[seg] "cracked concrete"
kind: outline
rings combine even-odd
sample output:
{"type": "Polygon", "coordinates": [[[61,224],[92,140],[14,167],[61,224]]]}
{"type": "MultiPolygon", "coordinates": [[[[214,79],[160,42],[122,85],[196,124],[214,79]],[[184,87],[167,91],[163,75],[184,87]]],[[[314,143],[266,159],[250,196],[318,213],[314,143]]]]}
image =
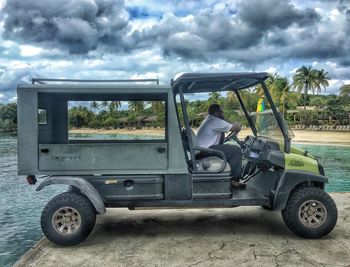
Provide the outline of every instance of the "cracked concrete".
{"type": "Polygon", "coordinates": [[[81,244],[73,247],[60,247],[51,243],[44,238],[40,241],[18,261],[15,266],[155,266],[297,266],[350,266],[350,193],[332,193],[337,204],[339,212],[339,219],[336,227],[328,236],[317,240],[303,239],[296,236],[286,228],[281,218],[280,212],[271,212],[258,207],[242,207],[230,209],[141,210],[131,211],[124,209],[109,209],[106,215],[98,216],[97,224],[93,232],[87,240],[81,244]]]}

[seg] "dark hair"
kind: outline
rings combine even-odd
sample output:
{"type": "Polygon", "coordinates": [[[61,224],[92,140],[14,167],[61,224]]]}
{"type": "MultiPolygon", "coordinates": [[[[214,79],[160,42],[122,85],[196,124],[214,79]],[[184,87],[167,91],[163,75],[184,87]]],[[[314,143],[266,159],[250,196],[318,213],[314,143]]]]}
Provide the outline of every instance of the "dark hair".
{"type": "Polygon", "coordinates": [[[211,104],[208,109],[208,113],[211,115],[215,115],[216,112],[220,112],[221,110],[220,105],[218,104],[211,104]]]}

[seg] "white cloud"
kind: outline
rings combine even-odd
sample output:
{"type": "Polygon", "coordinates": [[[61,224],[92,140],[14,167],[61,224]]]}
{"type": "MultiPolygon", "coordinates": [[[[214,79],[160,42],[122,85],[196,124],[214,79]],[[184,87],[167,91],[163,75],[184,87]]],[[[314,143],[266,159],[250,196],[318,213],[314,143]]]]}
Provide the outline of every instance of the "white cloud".
{"type": "Polygon", "coordinates": [[[130,21],[131,30],[130,30],[129,34],[130,34],[136,30],[141,31],[147,28],[150,28],[158,23],[158,19],[154,18],[151,18],[146,20],[144,19],[137,19],[130,21]]]}
{"type": "Polygon", "coordinates": [[[8,101],[9,102],[17,102],[17,96],[13,96],[15,97],[11,97],[8,101]]]}
{"type": "Polygon", "coordinates": [[[329,17],[331,21],[336,21],[337,17],[338,19],[341,14],[337,9],[333,9],[330,13],[329,17]]]}
{"type": "Polygon", "coordinates": [[[275,67],[270,67],[264,71],[266,71],[266,72],[274,74],[275,73],[277,73],[277,68],[275,67]]]}
{"type": "Polygon", "coordinates": [[[295,68],[288,72],[291,74],[295,74],[299,67],[297,67],[295,68]]]}
{"type": "Polygon", "coordinates": [[[42,48],[29,45],[20,45],[20,52],[21,56],[26,57],[38,56],[39,55],[45,51],[42,48]]]}

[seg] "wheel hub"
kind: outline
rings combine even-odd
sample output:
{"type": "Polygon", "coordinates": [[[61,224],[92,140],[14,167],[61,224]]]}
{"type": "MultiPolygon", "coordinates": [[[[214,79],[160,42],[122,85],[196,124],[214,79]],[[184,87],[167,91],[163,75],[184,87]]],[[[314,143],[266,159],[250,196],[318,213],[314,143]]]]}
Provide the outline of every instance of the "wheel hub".
{"type": "Polygon", "coordinates": [[[80,228],[81,224],[81,216],[77,210],[71,207],[65,207],[58,209],[54,214],[52,218],[52,225],[55,230],[60,234],[69,235],[74,233],[80,228]]]}
{"type": "Polygon", "coordinates": [[[316,228],[321,226],[325,221],[327,217],[327,211],[324,205],[320,202],[316,200],[308,200],[303,203],[300,207],[299,212],[299,218],[303,225],[310,228],[316,228]]]}

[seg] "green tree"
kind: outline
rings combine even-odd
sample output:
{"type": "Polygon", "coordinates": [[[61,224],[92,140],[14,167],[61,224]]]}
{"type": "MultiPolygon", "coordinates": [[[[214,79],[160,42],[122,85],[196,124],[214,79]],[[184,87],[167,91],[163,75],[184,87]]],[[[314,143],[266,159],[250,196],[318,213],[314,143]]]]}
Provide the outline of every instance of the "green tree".
{"type": "Polygon", "coordinates": [[[208,110],[209,106],[212,104],[217,104],[221,105],[222,103],[222,97],[220,93],[221,92],[210,92],[209,95],[209,97],[207,101],[206,110],[208,110]]]}
{"type": "Polygon", "coordinates": [[[80,106],[76,107],[76,106],[70,109],[68,113],[68,117],[69,127],[81,128],[82,127],[88,127],[90,122],[91,122],[93,117],[94,117],[94,113],[86,107],[84,106],[80,106]]]}
{"type": "Polygon", "coordinates": [[[8,103],[10,104],[0,105],[0,119],[3,120],[10,120],[14,122],[15,123],[17,123],[17,104],[15,103],[8,103]]]}
{"type": "Polygon", "coordinates": [[[270,84],[269,82],[272,97],[276,106],[282,111],[283,117],[286,117],[286,111],[289,105],[288,106],[288,101],[293,100],[291,101],[295,100],[290,96],[290,89],[291,87],[289,83],[288,78],[284,77],[281,76],[276,73],[275,75],[271,76],[270,75],[269,81],[270,79],[270,84]]]}
{"type": "Polygon", "coordinates": [[[17,130],[17,104],[15,103],[11,103],[7,104],[0,104],[0,131],[5,132],[13,132],[17,130]]]}
{"type": "Polygon", "coordinates": [[[121,102],[119,101],[110,101],[108,105],[108,111],[112,114],[116,112],[119,107],[121,107],[121,102]]]}
{"type": "Polygon", "coordinates": [[[154,113],[159,114],[157,113],[164,112],[165,106],[164,108],[164,103],[161,101],[152,101],[151,104],[151,108],[153,112],[154,113]]]}
{"type": "Polygon", "coordinates": [[[235,92],[233,91],[229,91],[228,90],[226,99],[227,107],[228,108],[234,110],[242,108],[241,107],[239,101],[235,92]]]}
{"type": "Polygon", "coordinates": [[[346,103],[350,104],[350,84],[346,84],[348,85],[343,85],[340,89],[340,95],[339,95],[346,103]]]}
{"type": "Polygon", "coordinates": [[[100,105],[102,107],[100,108],[106,109],[108,107],[109,103],[109,101],[102,101],[100,105]]]}
{"type": "Polygon", "coordinates": [[[325,91],[328,86],[329,86],[329,82],[330,78],[328,75],[328,72],[323,69],[319,70],[316,70],[316,86],[317,94],[321,93],[322,87],[325,91]]]}
{"type": "Polygon", "coordinates": [[[251,92],[248,90],[240,90],[239,93],[245,106],[249,113],[250,112],[255,112],[257,107],[258,99],[259,101],[259,96],[257,92],[251,92]]]}
{"type": "Polygon", "coordinates": [[[312,98],[311,97],[310,104],[310,105],[314,106],[318,109],[321,110],[325,108],[327,104],[327,99],[325,97],[317,96],[312,98]]]}
{"type": "Polygon", "coordinates": [[[100,107],[98,102],[96,101],[92,101],[90,104],[91,111],[92,110],[99,110],[100,107]]]}
{"type": "Polygon", "coordinates": [[[307,96],[310,91],[314,93],[315,92],[315,88],[319,88],[319,84],[317,76],[318,71],[314,69],[310,66],[309,67],[303,66],[298,69],[297,70],[293,77],[293,87],[299,91],[297,92],[303,92],[304,94],[304,110],[306,110],[306,102],[307,96]]]}
{"type": "Polygon", "coordinates": [[[138,114],[142,113],[143,112],[145,107],[145,103],[142,101],[130,101],[128,104],[128,106],[129,110],[138,114]]]}

